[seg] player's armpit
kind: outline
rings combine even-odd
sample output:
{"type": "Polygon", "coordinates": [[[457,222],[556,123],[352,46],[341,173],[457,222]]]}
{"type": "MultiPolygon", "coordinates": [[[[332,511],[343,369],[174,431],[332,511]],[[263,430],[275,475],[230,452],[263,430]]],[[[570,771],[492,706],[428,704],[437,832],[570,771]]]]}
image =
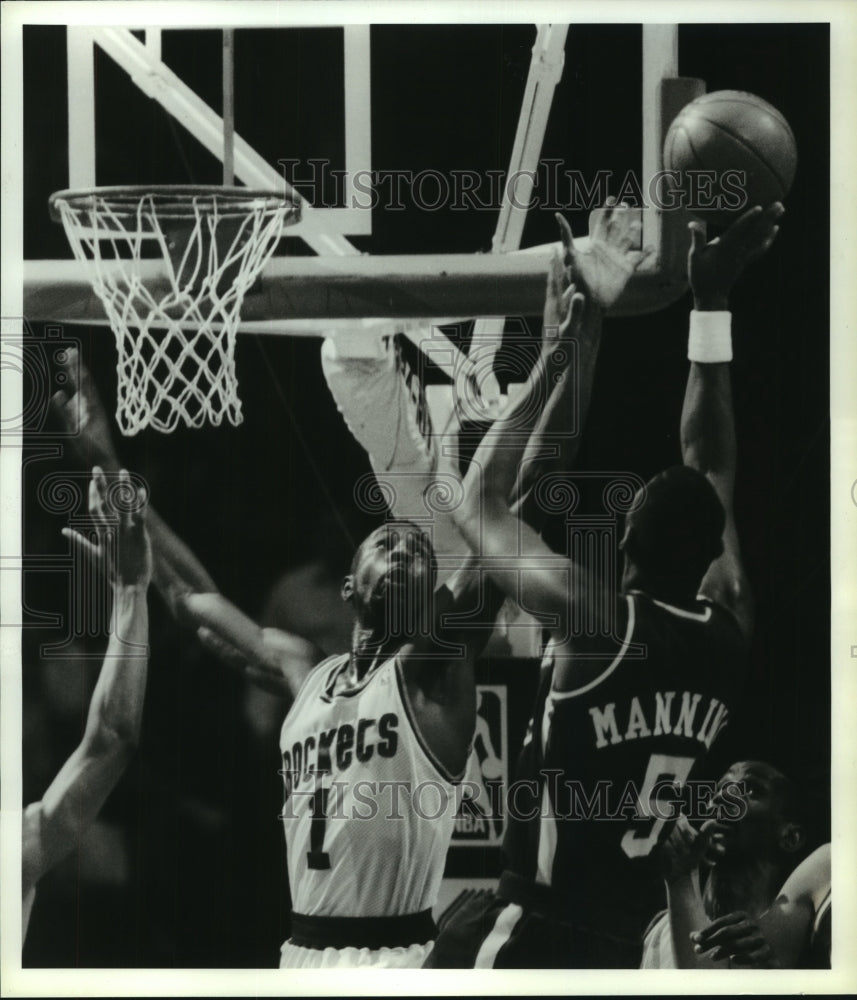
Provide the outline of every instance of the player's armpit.
{"type": "Polygon", "coordinates": [[[712,562],[700,585],[699,592],[730,613],[735,619],[745,639],[749,640],[753,631],[755,608],[754,598],[741,559],[736,529],[732,517],[728,516],[723,538],[724,548],[722,555],[712,562]]]}
{"type": "Polygon", "coordinates": [[[447,780],[459,780],[465,772],[476,721],[476,695],[473,657],[469,655],[440,659],[399,653],[409,708],[421,738],[445,773],[447,780]]]}

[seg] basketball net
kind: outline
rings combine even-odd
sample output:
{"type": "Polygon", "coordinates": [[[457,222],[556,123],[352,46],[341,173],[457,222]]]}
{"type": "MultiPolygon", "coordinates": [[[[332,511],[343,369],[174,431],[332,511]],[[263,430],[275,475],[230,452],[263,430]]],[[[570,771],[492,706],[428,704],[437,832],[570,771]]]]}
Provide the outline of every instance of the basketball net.
{"type": "Polygon", "coordinates": [[[189,427],[221,423],[225,416],[233,426],[243,421],[234,362],[235,338],[243,299],[273,253],[284,224],[297,221],[300,206],[273,194],[226,188],[98,189],[82,193],[64,192],[52,197],[75,257],[85,265],[95,292],[102,302],[116,339],[118,390],[116,419],[122,434],[133,435],[147,427],[170,433],[182,422],[189,427]],[[144,282],[145,271],[152,267],[152,256],[162,263],[157,280],[144,282]]]}

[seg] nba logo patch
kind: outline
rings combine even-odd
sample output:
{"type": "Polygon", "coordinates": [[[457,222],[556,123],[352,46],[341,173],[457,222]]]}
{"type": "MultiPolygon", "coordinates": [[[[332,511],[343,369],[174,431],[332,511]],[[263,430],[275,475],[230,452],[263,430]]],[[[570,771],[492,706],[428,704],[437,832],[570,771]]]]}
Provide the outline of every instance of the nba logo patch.
{"type": "Polygon", "coordinates": [[[504,821],[503,802],[508,780],[507,691],[506,685],[477,685],[477,710],[473,746],[462,788],[462,800],[455,819],[452,846],[486,846],[499,845],[502,840],[504,821]]]}

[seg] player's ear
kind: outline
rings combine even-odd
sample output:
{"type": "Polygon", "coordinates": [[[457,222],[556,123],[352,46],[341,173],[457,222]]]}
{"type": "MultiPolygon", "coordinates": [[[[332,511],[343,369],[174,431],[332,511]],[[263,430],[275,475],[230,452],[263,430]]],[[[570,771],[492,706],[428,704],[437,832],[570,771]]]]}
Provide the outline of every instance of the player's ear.
{"type": "Polygon", "coordinates": [[[806,834],[803,828],[799,823],[789,821],[782,824],[779,834],[779,845],[782,851],[788,854],[793,854],[797,852],[804,846],[806,839],[806,834]]]}
{"type": "Polygon", "coordinates": [[[352,600],[354,593],[354,584],[353,575],[349,574],[343,578],[340,592],[343,601],[347,603],[352,600]]]}

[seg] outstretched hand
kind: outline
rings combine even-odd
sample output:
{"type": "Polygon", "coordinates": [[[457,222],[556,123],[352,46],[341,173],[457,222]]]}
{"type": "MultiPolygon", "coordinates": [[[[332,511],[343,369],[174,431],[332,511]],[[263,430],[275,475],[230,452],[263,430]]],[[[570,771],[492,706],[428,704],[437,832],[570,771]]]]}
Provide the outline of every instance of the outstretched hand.
{"type": "Polygon", "coordinates": [[[579,336],[585,303],[585,298],[570,281],[561,257],[558,252],[552,258],[548,275],[546,296],[543,317],[543,346],[555,345],[556,341],[567,336],[579,336]]]}
{"type": "Polygon", "coordinates": [[[688,278],[694,296],[695,308],[705,310],[727,310],[729,294],[736,280],[748,265],[763,255],[773,243],[779,230],[778,221],[786,211],[780,202],[775,202],[765,208],[756,206],[748,210],[720,236],[706,243],[704,225],[695,221],[689,223],[692,240],[688,258],[688,278]]]}
{"type": "Polygon", "coordinates": [[[774,968],[780,966],[771,946],[762,933],[757,923],[747,917],[744,912],[736,911],[718,918],[701,930],[692,932],[690,936],[697,954],[707,954],[712,961],[729,961],[731,967],[754,968],[774,968]]]}
{"type": "Polygon", "coordinates": [[[569,223],[560,213],[556,213],[564,249],[564,263],[570,270],[570,277],[588,301],[606,310],[617,301],[634,271],[650,256],[651,251],[634,249],[640,241],[641,226],[633,211],[623,203],[617,205],[615,197],[610,196],[603,207],[590,213],[589,244],[586,250],[576,247],[569,223]]]}
{"type": "Polygon", "coordinates": [[[98,465],[110,471],[118,470],[119,464],[111,434],[111,421],[103,405],[87,368],[80,359],[78,349],[70,348],[61,367],[68,388],[56,392],[52,398],[52,404],[68,433],[80,459],[88,465],[98,465]]]}
{"type": "Polygon", "coordinates": [[[94,466],[89,488],[89,511],[95,522],[97,541],[93,542],[74,529],[64,528],[62,534],[107,572],[112,584],[119,587],[147,587],[152,577],[152,557],[150,541],[145,526],[145,512],[147,496],[132,483],[129,473],[123,468],[110,484],[102,468],[94,466]]]}

